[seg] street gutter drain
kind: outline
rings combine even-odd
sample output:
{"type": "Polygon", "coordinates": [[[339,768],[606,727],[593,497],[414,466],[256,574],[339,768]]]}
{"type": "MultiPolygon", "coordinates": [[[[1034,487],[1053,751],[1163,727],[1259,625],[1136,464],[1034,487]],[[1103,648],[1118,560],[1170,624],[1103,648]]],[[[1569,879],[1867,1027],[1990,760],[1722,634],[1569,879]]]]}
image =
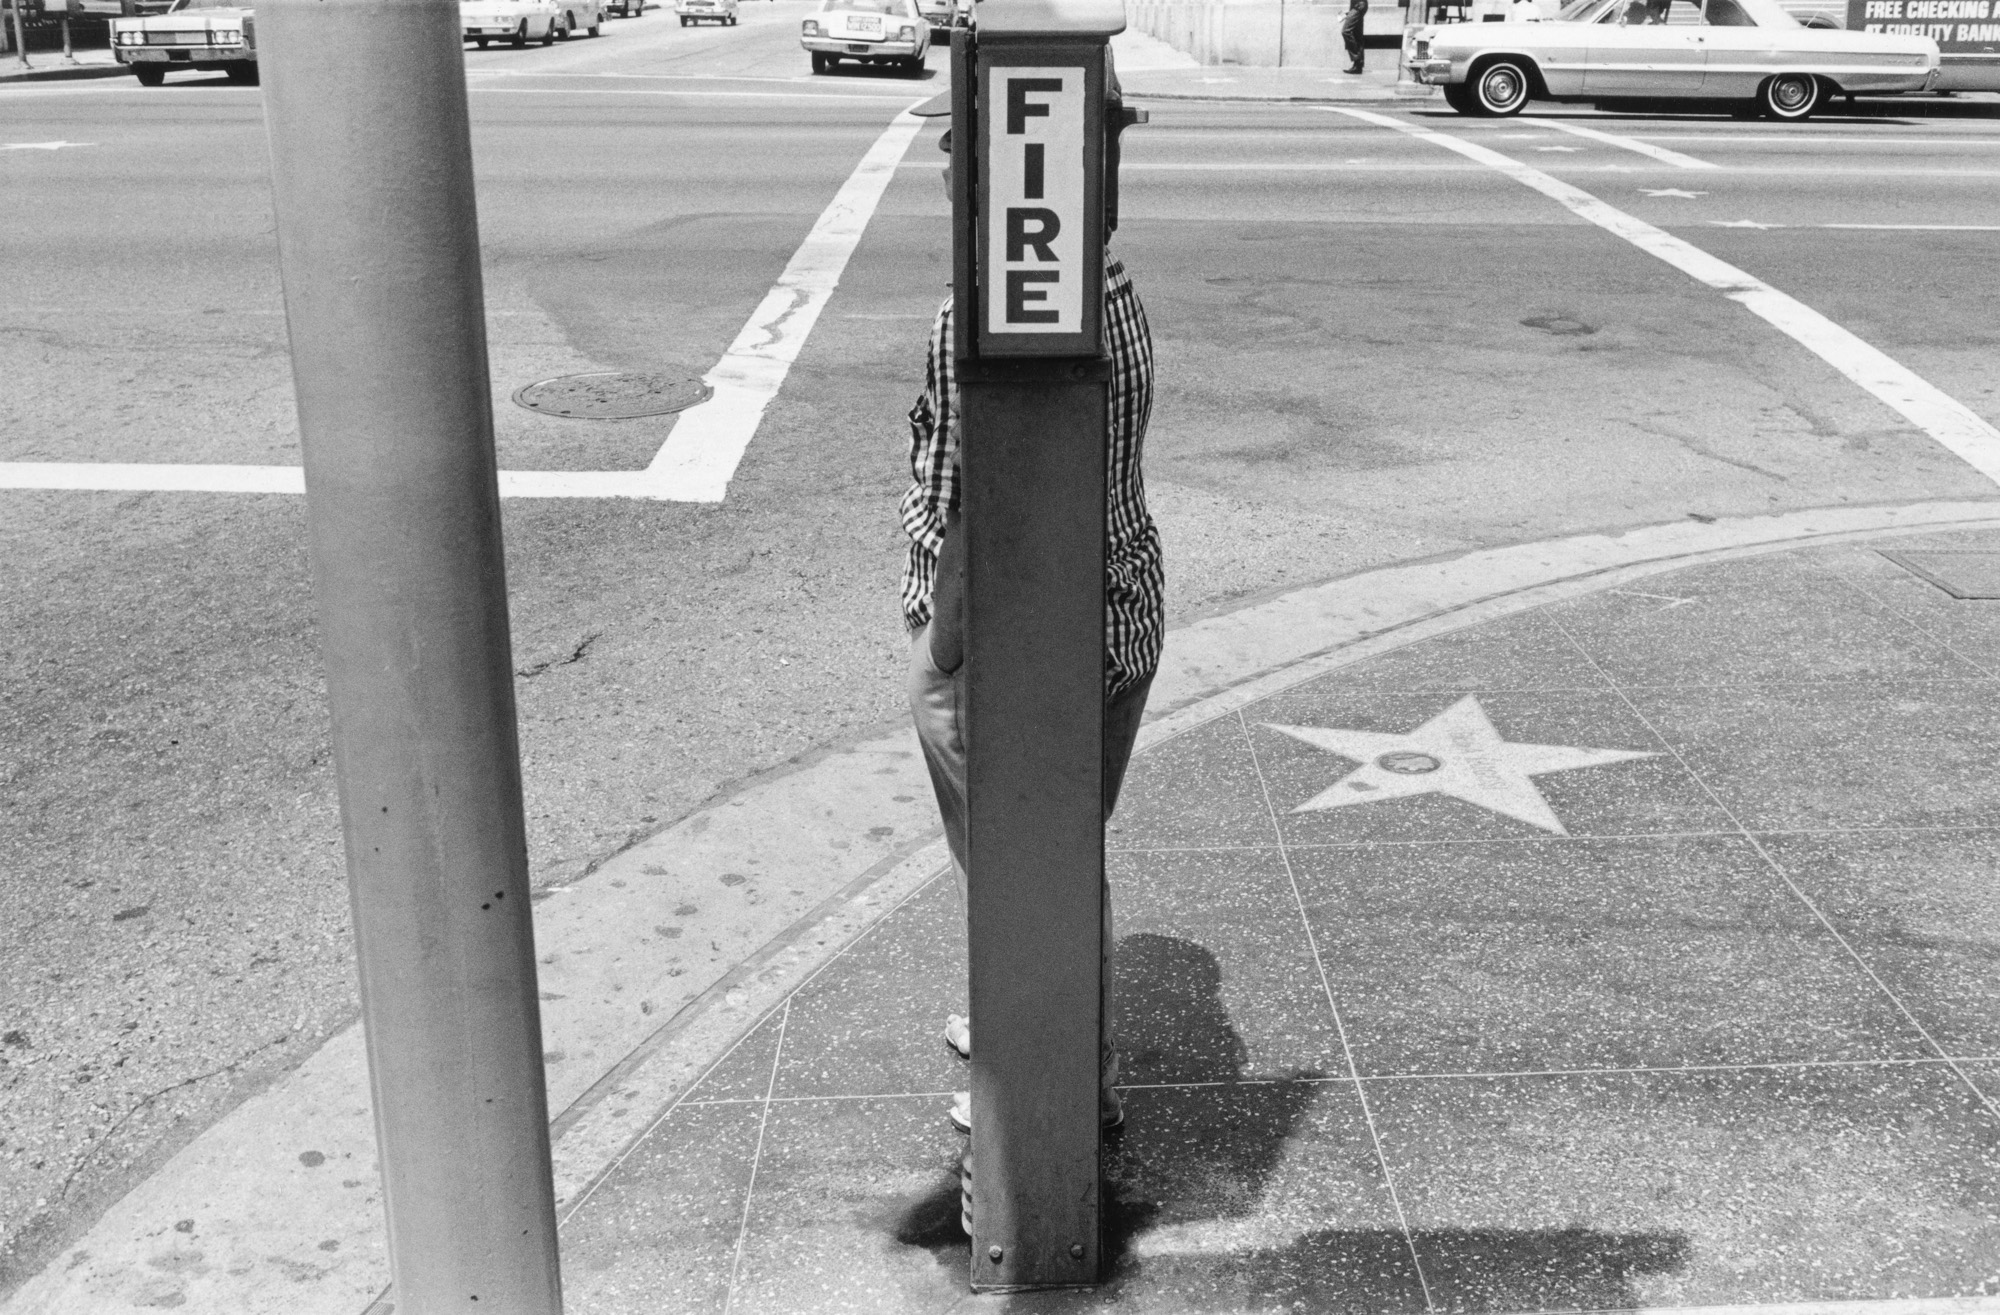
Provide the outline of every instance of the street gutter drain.
{"type": "Polygon", "coordinates": [[[562,417],[594,419],[623,419],[674,413],[709,399],[713,390],[699,379],[680,375],[606,372],[558,377],[524,386],[513,394],[513,401],[524,408],[562,417]]]}
{"type": "Polygon", "coordinates": [[[1886,558],[1960,600],[2000,600],[2000,552],[1971,550],[1891,551],[1878,550],[1886,558]]]}

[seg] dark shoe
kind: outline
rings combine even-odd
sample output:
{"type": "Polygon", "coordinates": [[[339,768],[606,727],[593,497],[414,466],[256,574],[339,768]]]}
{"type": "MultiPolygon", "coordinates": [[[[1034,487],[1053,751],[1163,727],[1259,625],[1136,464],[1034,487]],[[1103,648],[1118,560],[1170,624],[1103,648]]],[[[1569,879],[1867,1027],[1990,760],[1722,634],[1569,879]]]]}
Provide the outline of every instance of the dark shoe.
{"type": "Polygon", "coordinates": [[[1351,75],[1358,75],[1367,72],[1364,66],[1355,66],[1346,69],[1344,72],[1351,75]]]}

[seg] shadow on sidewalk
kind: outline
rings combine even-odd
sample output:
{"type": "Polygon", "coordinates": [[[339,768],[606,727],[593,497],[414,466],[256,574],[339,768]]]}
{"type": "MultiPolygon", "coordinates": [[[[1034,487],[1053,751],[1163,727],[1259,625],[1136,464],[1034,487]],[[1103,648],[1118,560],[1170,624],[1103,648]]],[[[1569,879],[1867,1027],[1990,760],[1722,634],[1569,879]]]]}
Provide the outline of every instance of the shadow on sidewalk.
{"type": "MultiPolygon", "coordinates": [[[[1096,1291],[1025,1294],[991,1299],[994,1311],[1083,1312],[1147,1292],[1149,1305],[1165,1297],[1173,1309],[1417,1312],[1443,1305],[1457,1311],[1630,1308],[1639,1304],[1634,1277],[1682,1269],[1690,1255],[1690,1241],[1679,1233],[1612,1234],[1581,1228],[1554,1230],[1458,1229],[1326,1229],[1303,1234],[1285,1246],[1183,1254],[1155,1250],[1137,1256],[1134,1243],[1155,1228],[1252,1217],[1266,1208],[1265,1190],[1304,1116],[1329,1085],[1321,1073],[1300,1071],[1276,1078],[1246,1078],[1247,1047],[1222,1006],[1220,965],[1206,947],[1178,938],[1142,933],[1121,941],[1116,960],[1117,1004],[1129,1125],[1105,1139],[1107,1284],[1096,1291]],[[1413,1247],[1425,1275],[1417,1280],[1413,1247]]],[[[899,1244],[927,1250],[960,1283],[970,1267],[969,1241],[959,1227],[959,1185],[954,1173],[902,1212],[892,1231],[899,1244]]]]}

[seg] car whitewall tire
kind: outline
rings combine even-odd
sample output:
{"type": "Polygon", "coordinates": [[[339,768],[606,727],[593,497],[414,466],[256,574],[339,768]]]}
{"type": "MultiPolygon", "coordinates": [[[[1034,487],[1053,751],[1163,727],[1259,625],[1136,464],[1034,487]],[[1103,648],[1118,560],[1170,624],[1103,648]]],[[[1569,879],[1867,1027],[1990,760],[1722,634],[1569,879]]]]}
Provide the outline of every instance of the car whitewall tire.
{"type": "Polygon", "coordinates": [[[1521,62],[1503,58],[1484,65],[1474,74],[1471,84],[1473,102],[1478,113],[1493,117],[1504,117],[1517,114],[1529,103],[1532,77],[1521,62]]]}
{"type": "Polygon", "coordinates": [[[1758,104],[1762,112],[1770,118],[1783,121],[1799,121],[1808,118],[1820,104],[1824,95],[1824,86],[1818,78],[1810,74],[1785,73],[1772,77],[1759,89],[1758,104]]]}

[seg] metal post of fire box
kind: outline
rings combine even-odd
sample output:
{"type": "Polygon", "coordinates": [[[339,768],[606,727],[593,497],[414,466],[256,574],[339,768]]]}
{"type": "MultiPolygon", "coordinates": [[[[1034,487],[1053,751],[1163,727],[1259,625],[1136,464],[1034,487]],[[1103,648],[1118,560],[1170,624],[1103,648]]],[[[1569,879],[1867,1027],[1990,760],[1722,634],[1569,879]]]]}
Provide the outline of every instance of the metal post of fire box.
{"type": "Polygon", "coordinates": [[[1103,353],[1106,86],[1109,38],[1126,25],[1119,0],[982,0],[975,32],[958,34],[953,53],[954,350],[960,386],[966,581],[969,927],[973,1137],[972,1288],[991,1291],[1090,1285],[1098,1280],[1101,1255],[1099,1099],[1104,877],[1102,794],[1106,468],[1109,363],[1103,353]]]}

